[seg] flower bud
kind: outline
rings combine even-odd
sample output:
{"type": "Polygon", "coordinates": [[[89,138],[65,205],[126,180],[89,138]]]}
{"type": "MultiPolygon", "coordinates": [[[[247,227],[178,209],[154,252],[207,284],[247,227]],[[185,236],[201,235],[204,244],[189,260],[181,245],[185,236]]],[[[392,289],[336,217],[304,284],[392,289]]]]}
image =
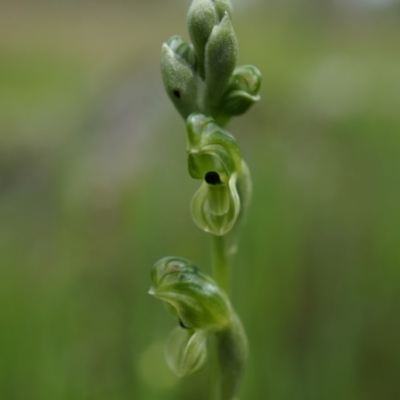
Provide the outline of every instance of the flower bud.
{"type": "Polygon", "coordinates": [[[182,58],[191,66],[193,70],[196,70],[196,63],[197,65],[196,55],[194,50],[193,45],[187,43],[180,35],[175,35],[168,39],[166,43],[171,50],[182,58]]]}
{"type": "Polygon", "coordinates": [[[225,15],[220,23],[214,27],[207,43],[205,55],[205,78],[210,104],[214,107],[218,107],[221,96],[225,90],[230,77],[236,65],[238,54],[238,47],[236,37],[228,15],[226,12],[225,15]]]}
{"type": "Polygon", "coordinates": [[[232,21],[232,5],[230,0],[213,0],[213,1],[215,4],[219,17],[220,21],[224,16],[227,12],[229,16],[232,21]]]}
{"type": "Polygon", "coordinates": [[[188,12],[187,18],[189,34],[199,59],[200,75],[204,76],[204,60],[205,46],[214,27],[219,21],[216,8],[214,2],[211,0],[194,0],[191,5],[188,12]]]}
{"type": "Polygon", "coordinates": [[[221,108],[223,113],[230,115],[240,115],[247,111],[250,106],[260,99],[259,92],[261,84],[261,73],[256,67],[249,65],[236,68],[230,80],[227,88],[221,100],[221,108]]]}
{"type": "Polygon", "coordinates": [[[188,260],[182,258],[172,257],[168,257],[158,261],[153,267],[151,275],[152,279],[152,285],[149,293],[166,302],[170,311],[179,318],[184,327],[192,330],[197,329],[212,331],[217,331],[221,329],[229,323],[230,319],[231,308],[230,303],[225,293],[221,290],[213,279],[201,271],[201,269],[188,260]]]}
{"type": "Polygon", "coordinates": [[[193,66],[188,63],[191,58],[189,49],[181,42],[175,38],[171,38],[169,43],[164,43],[162,47],[161,72],[165,88],[169,97],[177,109],[184,119],[190,114],[198,109],[197,100],[203,83],[196,73],[193,66]]]}
{"type": "Polygon", "coordinates": [[[190,375],[197,371],[204,366],[207,356],[207,332],[203,330],[189,330],[178,326],[172,331],[167,340],[165,348],[165,352],[167,364],[178,377],[182,377],[190,375]]]}

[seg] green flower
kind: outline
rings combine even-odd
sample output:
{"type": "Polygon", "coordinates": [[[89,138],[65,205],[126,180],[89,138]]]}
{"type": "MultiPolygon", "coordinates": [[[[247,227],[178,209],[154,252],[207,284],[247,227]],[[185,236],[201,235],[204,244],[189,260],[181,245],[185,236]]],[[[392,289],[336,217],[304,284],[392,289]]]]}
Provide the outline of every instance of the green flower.
{"type": "Polygon", "coordinates": [[[218,331],[224,327],[229,323],[231,314],[231,308],[229,300],[225,293],[221,290],[213,279],[201,271],[202,270],[190,261],[182,258],[172,257],[168,257],[160,260],[153,266],[151,274],[152,281],[152,285],[149,293],[154,296],[166,302],[167,307],[173,315],[177,317],[182,325],[186,328],[192,330],[218,331]]]}
{"type": "Polygon", "coordinates": [[[224,235],[232,229],[238,218],[244,201],[247,205],[247,200],[250,194],[250,184],[246,185],[250,180],[247,167],[241,157],[237,143],[231,134],[217,125],[212,118],[199,114],[192,114],[187,121],[188,144],[187,145],[189,174],[195,179],[204,180],[192,200],[191,207],[192,217],[197,225],[205,231],[218,236],[224,235]]]}
{"type": "Polygon", "coordinates": [[[222,108],[221,112],[230,116],[242,114],[248,110],[250,106],[260,99],[259,92],[261,84],[261,73],[256,67],[249,65],[237,67],[230,79],[227,89],[226,89],[221,101],[222,108]]]}

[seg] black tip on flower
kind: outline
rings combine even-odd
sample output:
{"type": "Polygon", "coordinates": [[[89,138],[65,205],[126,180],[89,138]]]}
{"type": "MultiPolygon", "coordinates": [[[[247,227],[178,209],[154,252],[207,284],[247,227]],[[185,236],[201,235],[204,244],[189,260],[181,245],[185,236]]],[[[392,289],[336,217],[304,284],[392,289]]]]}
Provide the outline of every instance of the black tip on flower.
{"type": "Polygon", "coordinates": [[[217,185],[222,183],[222,182],[218,173],[214,171],[211,171],[206,173],[205,178],[206,183],[210,184],[211,185],[217,185]]]}

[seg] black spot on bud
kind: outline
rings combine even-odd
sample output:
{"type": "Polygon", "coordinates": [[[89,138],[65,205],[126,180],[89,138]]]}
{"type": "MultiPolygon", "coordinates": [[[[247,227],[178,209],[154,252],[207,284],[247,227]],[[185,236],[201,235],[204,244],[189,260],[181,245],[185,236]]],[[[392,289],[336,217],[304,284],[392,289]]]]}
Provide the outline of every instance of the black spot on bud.
{"type": "Polygon", "coordinates": [[[217,185],[222,183],[222,182],[218,173],[214,171],[210,171],[205,174],[205,182],[211,185],[217,185]]]}
{"type": "Polygon", "coordinates": [[[174,89],[173,92],[174,96],[178,98],[178,100],[181,96],[180,91],[178,89],[174,89]]]}

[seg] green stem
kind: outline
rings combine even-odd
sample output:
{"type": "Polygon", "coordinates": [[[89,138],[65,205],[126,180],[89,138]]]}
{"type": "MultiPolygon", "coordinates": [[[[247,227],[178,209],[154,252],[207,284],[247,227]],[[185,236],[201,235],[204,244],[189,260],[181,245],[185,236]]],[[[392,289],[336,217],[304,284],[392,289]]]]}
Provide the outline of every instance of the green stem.
{"type": "Polygon", "coordinates": [[[239,400],[238,395],[247,356],[247,339],[243,327],[239,318],[234,313],[234,318],[231,324],[226,328],[216,334],[217,340],[217,347],[220,369],[220,374],[217,391],[217,400],[239,400]]]}
{"type": "Polygon", "coordinates": [[[215,280],[222,289],[229,295],[230,291],[231,281],[231,269],[227,246],[226,239],[224,236],[220,236],[212,235],[212,274],[215,280]]]}
{"type": "MultiPolygon", "coordinates": [[[[217,352],[219,364],[219,376],[216,382],[216,389],[214,393],[216,400],[238,400],[237,396],[247,356],[247,339],[241,321],[232,309],[232,321],[226,328],[216,333],[217,352]]],[[[220,287],[229,295],[231,283],[231,270],[226,237],[213,235],[212,238],[212,273],[214,278],[220,287]]]]}

